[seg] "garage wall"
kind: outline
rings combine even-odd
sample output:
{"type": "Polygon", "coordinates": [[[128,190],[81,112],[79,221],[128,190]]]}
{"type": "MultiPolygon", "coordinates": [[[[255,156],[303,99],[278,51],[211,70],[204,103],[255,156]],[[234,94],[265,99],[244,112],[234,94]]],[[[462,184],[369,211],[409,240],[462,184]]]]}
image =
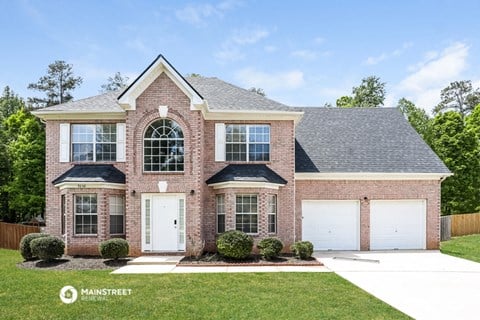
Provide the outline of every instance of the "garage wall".
{"type": "Polygon", "coordinates": [[[391,200],[414,199],[426,199],[427,217],[426,235],[427,233],[426,245],[427,249],[438,249],[440,240],[440,181],[434,180],[390,181],[378,181],[340,180],[336,181],[308,180],[296,180],[296,201],[295,205],[296,213],[296,239],[301,239],[302,229],[302,200],[360,200],[360,250],[370,250],[370,200],[391,200]]]}

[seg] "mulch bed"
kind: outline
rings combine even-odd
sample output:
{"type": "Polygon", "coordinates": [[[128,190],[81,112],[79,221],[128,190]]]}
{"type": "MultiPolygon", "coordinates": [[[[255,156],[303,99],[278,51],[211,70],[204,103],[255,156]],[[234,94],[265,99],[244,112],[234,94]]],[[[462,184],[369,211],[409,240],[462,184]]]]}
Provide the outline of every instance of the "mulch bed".
{"type": "Polygon", "coordinates": [[[277,258],[270,260],[265,260],[259,255],[252,255],[248,258],[244,260],[240,260],[228,259],[217,254],[207,253],[199,257],[184,257],[176,266],[323,266],[323,264],[314,258],[306,260],[297,259],[292,255],[284,254],[277,258]]]}
{"type": "MultiPolygon", "coordinates": [[[[307,260],[298,259],[291,255],[285,254],[273,260],[265,260],[259,255],[252,255],[248,258],[244,260],[227,259],[217,254],[207,253],[199,257],[184,257],[176,266],[255,266],[322,266],[323,264],[314,258],[307,260]]],[[[32,260],[21,262],[16,265],[20,268],[29,269],[60,270],[87,270],[116,269],[127,265],[127,262],[134,258],[114,260],[103,259],[99,257],[85,256],[63,256],[62,258],[51,261],[32,260]]]]}
{"type": "Polygon", "coordinates": [[[51,261],[47,261],[35,260],[25,261],[17,264],[18,267],[28,269],[35,269],[58,270],[88,270],[111,269],[116,269],[125,266],[130,259],[123,259],[115,260],[103,259],[99,257],[83,256],[63,256],[62,258],[51,261]]]}

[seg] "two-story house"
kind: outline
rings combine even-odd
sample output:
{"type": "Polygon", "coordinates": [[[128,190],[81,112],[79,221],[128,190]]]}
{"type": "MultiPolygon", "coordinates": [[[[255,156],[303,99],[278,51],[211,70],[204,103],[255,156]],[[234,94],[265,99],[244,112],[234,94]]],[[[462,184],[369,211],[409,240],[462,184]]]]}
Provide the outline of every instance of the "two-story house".
{"type": "Polygon", "coordinates": [[[215,78],[197,77],[184,78],[163,56],[158,56],[128,88],[121,92],[112,92],[39,110],[34,113],[46,122],[46,232],[64,237],[68,254],[97,254],[98,242],[114,237],[123,237],[129,241],[132,255],[161,252],[197,253],[203,250],[214,250],[217,234],[236,228],[250,234],[257,240],[267,236],[277,236],[287,247],[297,240],[310,240],[317,250],[434,249],[439,247],[440,183],[450,172],[396,109],[382,108],[365,109],[309,108],[293,108],[215,78]]]}

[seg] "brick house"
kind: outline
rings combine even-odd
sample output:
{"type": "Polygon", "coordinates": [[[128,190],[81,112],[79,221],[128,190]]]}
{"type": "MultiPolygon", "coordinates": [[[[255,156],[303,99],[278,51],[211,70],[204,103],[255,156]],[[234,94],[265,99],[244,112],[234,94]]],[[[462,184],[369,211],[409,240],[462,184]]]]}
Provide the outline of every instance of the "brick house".
{"type": "Polygon", "coordinates": [[[300,239],[312,241],[317,250],[435,249],[439,247],[440,182],[451,173],[411,127],[398,110],[386,108],[362,109],[310,108],[293,108],[214,78],[196,77],[183,78],[163,56],[159,57],[123,92],[112,92],[39,110],[34,113],[46,122],[46,232],[64,237],[68,254],[97,254],[98,242],[114,237],[124,237],[130,242],[131,256],[159,252],[183,252],[187,254],[215,250],[216,235],[226,230],[237,229],[249,233],[257,240],[267,236],[278,236],[287,247],[300,239]]]}

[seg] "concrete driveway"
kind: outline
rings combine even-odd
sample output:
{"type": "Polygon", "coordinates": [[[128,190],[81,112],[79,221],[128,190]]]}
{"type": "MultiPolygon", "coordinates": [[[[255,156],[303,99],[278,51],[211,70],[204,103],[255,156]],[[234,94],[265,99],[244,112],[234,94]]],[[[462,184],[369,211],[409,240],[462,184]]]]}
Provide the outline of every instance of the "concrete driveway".
{"type": "Polygon", "coordinates": [[[408,315],[416,319],[480,319],[480,264],[443,254],[438,251],[383,251],[357,252],[315,252],[315,256],[330,269],[342,277],[408,315]]]}

